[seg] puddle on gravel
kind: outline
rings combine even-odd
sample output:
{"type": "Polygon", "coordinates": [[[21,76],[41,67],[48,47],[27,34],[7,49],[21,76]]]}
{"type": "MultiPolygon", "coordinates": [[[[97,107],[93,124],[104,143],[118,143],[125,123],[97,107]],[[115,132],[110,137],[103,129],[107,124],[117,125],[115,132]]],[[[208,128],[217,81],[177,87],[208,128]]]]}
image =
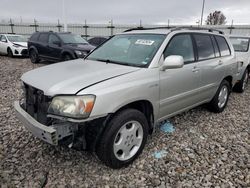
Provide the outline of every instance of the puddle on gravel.
{"type": "Polygon", "coordinates": [[[175,130],[175,128],[173,124],[169,121],[166,121],[160,125],[160,130],[165,133],[173,133],[175,130]]]}
{"type": "Polygon", "coordinates": [[[157,151],[153,153],[153,155],[156,159],[160,159],[166,156],[167,155],[167,151],[163,150],[159,151],[157,151]]]}

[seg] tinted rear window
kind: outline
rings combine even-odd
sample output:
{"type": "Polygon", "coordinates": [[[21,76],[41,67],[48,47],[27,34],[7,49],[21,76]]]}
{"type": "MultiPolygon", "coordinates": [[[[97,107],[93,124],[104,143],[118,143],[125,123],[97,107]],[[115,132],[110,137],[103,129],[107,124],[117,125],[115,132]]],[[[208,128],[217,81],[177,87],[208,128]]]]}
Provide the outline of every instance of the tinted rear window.
{"type": "Polygon", "coordinates": [[[30,40],[34,41],[38,40],[39,33],[34,33],[30,38],[30,40]]]}
{"type": "Polygon", "coordinates": [[[44,33],[41,33],[39,37],[39,41],[45,43],[47,43],[48,39],[48,34],[44,33]]]}
{"type": "Polygon", "coordinates": [[[230,49],[224,37],[219,36],[215,36],[216,39],[219,46],[220,51],[221,55],[222,56],[226,56],[231,54],[230,49]]]}
{"type": "Polygon", "coordinates": [[[198,60],[201,60],[213,58],[215,57],[213,45],[211,39],[209,35],[203,35],[205,34],[199,35],[201,34],[195,34],[194,37],[196,42],[198,54],[198,60]]]}

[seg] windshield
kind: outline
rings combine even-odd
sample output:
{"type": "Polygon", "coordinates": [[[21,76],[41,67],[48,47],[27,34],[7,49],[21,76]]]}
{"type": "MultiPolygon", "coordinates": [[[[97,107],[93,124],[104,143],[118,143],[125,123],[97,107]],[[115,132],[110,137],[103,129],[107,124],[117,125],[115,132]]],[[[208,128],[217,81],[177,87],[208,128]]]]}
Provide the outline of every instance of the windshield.
{"type": "Polygon", "coordinates": [[[107,62],[108,63],[124,64],[124,65],[144,67],[148,66],[161,45],[166,36],[158,34],[125,34],[121,35],[116,35],[94,51],[87,57],[87,59],[107,62]]]}
{"type": "Polygon", "coordinates": [[[239,37],[230,37],[230,39],[235,51],[238,52],[247,52],[249,48],[249,38],[239,37]]]}
{"type": "Polygon", "coordinates": [[[7,36],[8,40],[11,42],[27,42],[27,39],[25,37],[16,35],[17,36],[7,36]]]}
{"type": "Polygon", "coordinates": [[[60,37],[64,43],[69,44],[88,44],[88,42],[79,35],[72,34],[66,33],[64,34],[59,34],[60,37]]]}

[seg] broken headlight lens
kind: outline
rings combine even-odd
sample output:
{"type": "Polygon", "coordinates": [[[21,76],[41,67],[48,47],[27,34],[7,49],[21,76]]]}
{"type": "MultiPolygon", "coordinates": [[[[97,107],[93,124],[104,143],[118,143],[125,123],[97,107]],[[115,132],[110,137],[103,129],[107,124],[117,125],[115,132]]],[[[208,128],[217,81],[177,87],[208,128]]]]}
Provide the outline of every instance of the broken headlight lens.
{"type": "Polygon", "coordinates": [[[62,116],[67,117],[76,118],[78,119],[83,118],[88,118],[93,108],[95,100],[95,96],[93,95],[85,95],[83,96],[60,96],[54,97],[48,109],[48,113],[50,114],[62,116]]]}

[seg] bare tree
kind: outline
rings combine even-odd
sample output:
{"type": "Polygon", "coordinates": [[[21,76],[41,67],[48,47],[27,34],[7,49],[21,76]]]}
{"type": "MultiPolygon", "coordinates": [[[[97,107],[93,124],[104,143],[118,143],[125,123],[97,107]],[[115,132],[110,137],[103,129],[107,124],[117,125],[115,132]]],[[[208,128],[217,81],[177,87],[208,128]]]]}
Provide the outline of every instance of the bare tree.
{"type": "Polygon", "coordinates": [[[226,24],[226,18],[224,14],[220,11],[214,11],[214,12],[209,14],[207,18],[206,23],[208,25],[222,25],[226,24]]]}

